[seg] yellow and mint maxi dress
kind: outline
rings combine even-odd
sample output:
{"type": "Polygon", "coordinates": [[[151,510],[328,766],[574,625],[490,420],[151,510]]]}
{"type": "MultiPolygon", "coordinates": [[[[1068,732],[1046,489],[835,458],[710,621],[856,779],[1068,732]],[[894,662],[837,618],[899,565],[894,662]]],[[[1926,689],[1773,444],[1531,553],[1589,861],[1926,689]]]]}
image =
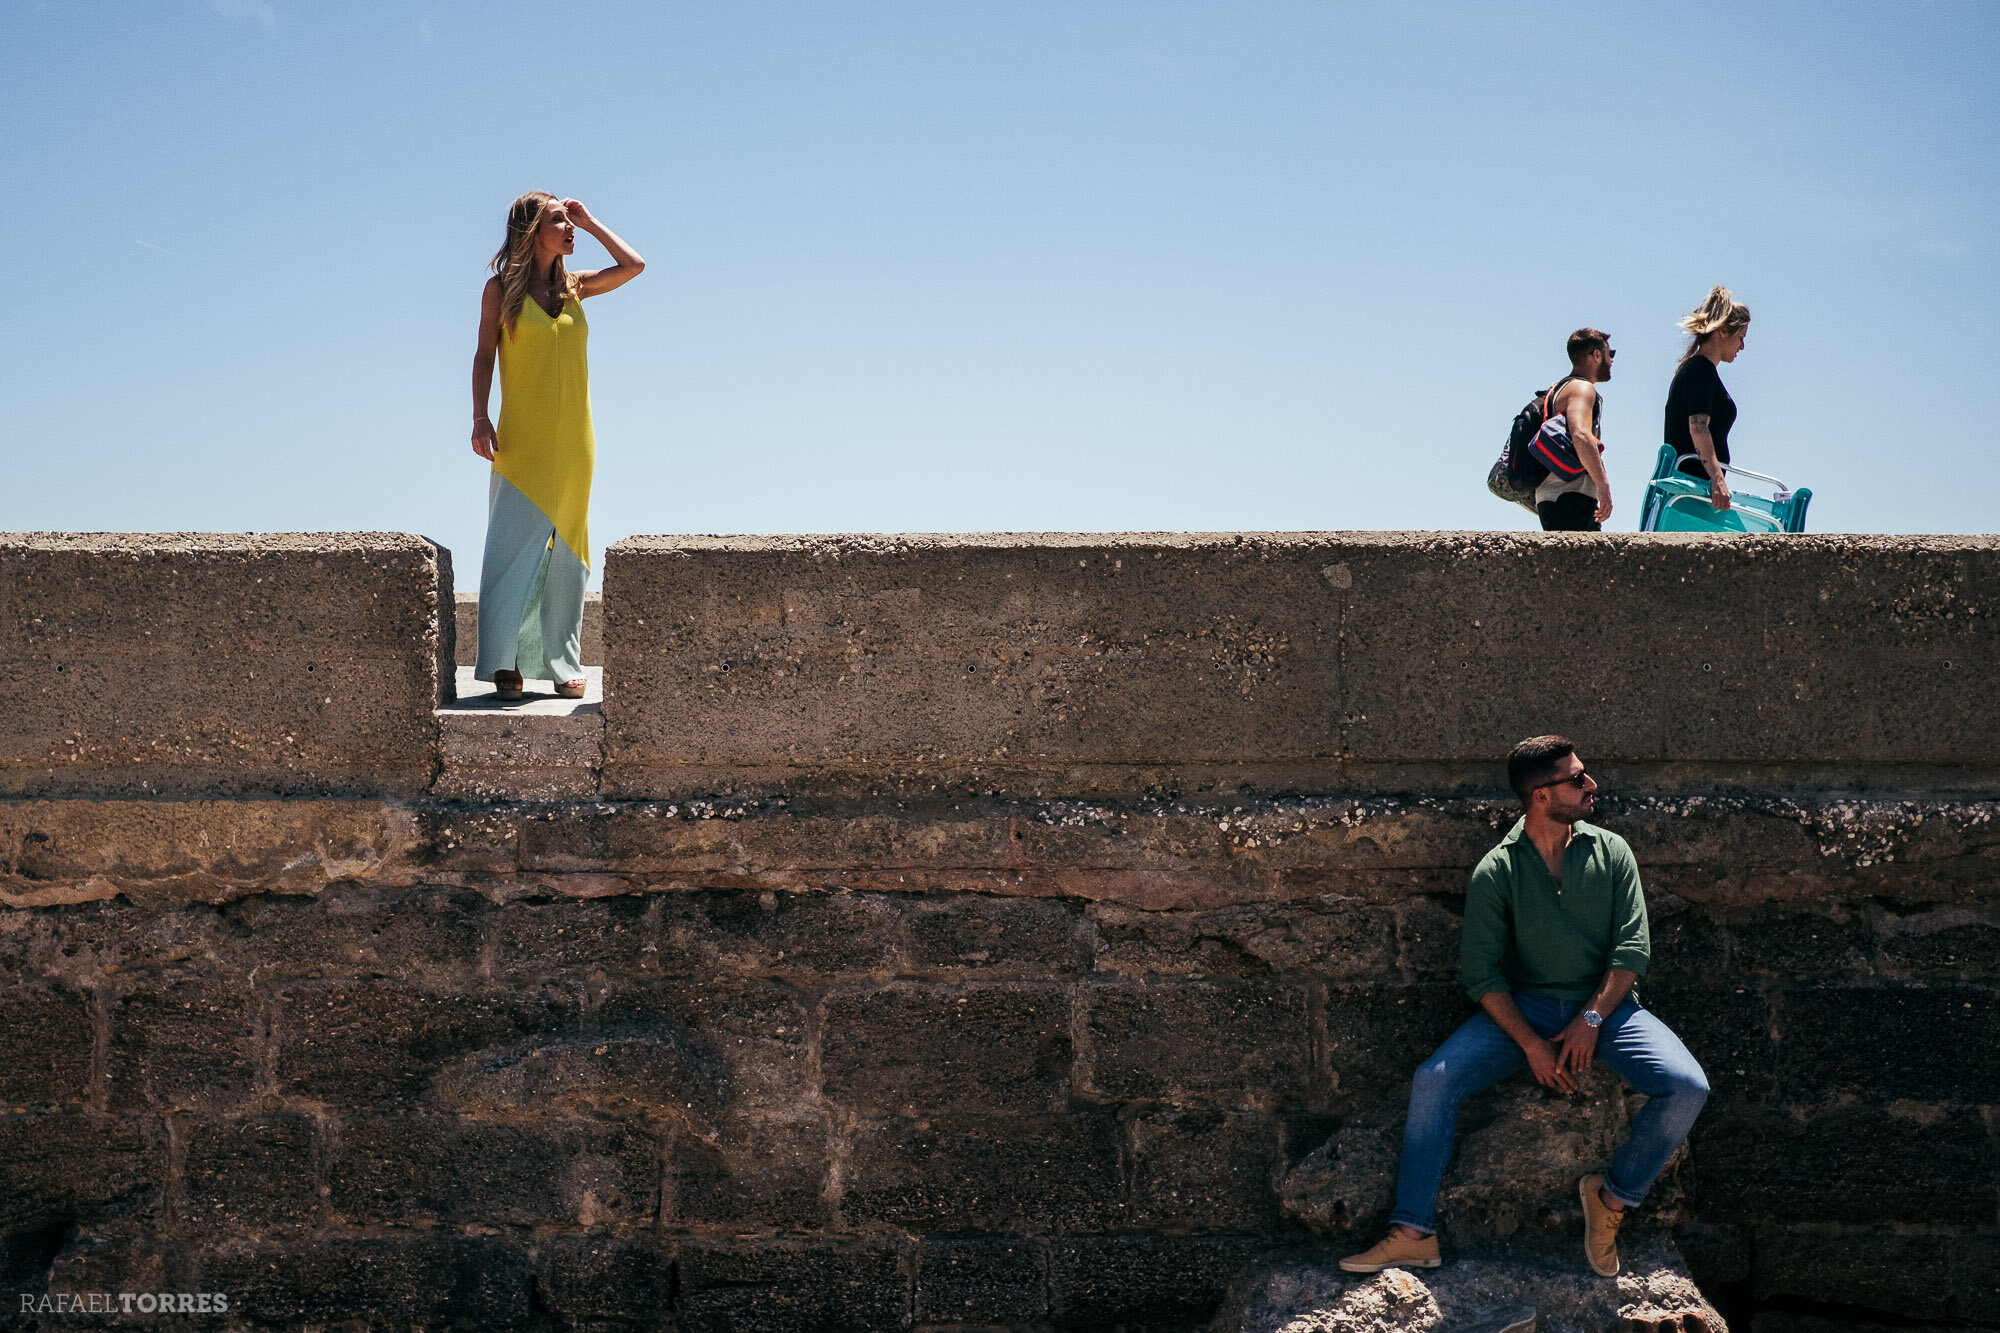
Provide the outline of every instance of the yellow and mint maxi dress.
{"type": "Polygon", "coordinates": [[[594,439],[589,398],[586,347],[588,330],[580,300],[571,296],[554,319],[531,297],[524,301],[512,332],[502,329],[497,351],[502,399],[489,492],[489,516],[481,576],[476,677],[489,682],[499,670],[518,670],[524,678],[566,681],[581,678],[580,643],[584,593],[589,571],[587,517],[594,462],[594,439]]]}

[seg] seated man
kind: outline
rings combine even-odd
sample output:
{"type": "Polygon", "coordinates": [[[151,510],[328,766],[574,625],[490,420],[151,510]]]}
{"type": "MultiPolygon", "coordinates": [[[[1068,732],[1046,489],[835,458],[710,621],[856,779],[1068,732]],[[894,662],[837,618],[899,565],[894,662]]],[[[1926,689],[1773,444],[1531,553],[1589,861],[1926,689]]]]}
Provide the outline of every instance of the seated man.
{"type": "Polygon", "coordinates": [[[1639,1004],[1632,988],[1649,963],[1649,927],[1636,861],[1622,837],[1587,823],[1597,786],[1565,738],[1545,735],[1520,742],[1508,757],[1509,780],[1526,814],[1471,873],[1462,936],[1462,980],[1483,1011],[1466,1022],[1415,1072],[1402,1149],[1396,1203],[1388,1236],[1365,1252],[1340,1261],[1347,1272],[1439,1266],[1435,1200],[1453,1146],[1457,1114],[1464,1099],[1526,1064],[1541,1085],[1574,1092],[1574,1073],[1600,1058],[1648,1099],[1606,1173],[1585,1175],[1580,1182],[1586,1260],[1600,1277],[1618,1274],[1617,1231],[1627,1208],[1637,1206],[1691,1127],[1710,1091],[1703,1071],[1675,1034],[1639,1004]]]}

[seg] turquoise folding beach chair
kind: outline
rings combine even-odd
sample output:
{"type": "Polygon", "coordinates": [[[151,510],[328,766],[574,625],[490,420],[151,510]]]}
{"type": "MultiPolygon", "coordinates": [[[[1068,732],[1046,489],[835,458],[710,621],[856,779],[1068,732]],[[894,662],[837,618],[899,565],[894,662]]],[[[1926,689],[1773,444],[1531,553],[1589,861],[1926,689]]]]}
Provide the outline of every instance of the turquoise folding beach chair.
{"type": "Polygon", "coordinates": [[[1775,493],[1769,497],[1732,491],[1732,508],[1719,512],[1712,507],[1708,482],[1677,472],[1679,459],[1672,445],[1662,444],[1645,496],[1639,530],[1721,533],[1802,532],[1811,490],[1803,487],[1793,491],[1777,478],[1724,464],[1725,471],[1769,484],[1775,493]]]}

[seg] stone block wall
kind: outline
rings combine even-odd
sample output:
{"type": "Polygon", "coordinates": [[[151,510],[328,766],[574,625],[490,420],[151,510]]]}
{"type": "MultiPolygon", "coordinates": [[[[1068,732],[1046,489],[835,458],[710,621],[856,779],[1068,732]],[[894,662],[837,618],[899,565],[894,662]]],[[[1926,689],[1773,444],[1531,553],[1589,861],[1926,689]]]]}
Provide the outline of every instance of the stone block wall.
{"type": "MultiPolygon", "coordinates": [[[[1203,1325],[1239,1271],[1275,1246],[1333,1246],[1286,1211],[1281,1183],[1345,1126],[1395,1120],[1412,1067],[1472,1008],[1455,983],[1465,874],[1512,821],[1489,755],[1311,715],[1309,679],[1343,681],[1336,605],[1323,632],[1335,646],[1318,658],[1282,646],[1267,671],[1229,676],[1242,641],[1301,644],[1311,635],[1265,592],[1273,565],[1375,588],[1366,550],[1413,562],[1452,556],[1443,539],[1273,540],[1269,559],[1231,544],[1156,540],[1212,563],[1148,602],[1199,631],[1145,665],[1159,628],[1083,630],[1137,612],[1121,596],[1093,600],[1056,577],[1109,577],[1070,540],[1002,543],[1052,588],[1020,620],[976,624],[971,607],[924,616],[863,583],[854,603],[818,602],[830,546],[777,543],[804,560],[795,599],[772,570],[771,543],[747,543],[740,613],[715,553],[658,556],[658,598],[608,562],[605,792],[592,800],[446,801],[409,788],[340,789],[378,753],[359,745],[323,789],[127,793],[82,765],[73,786],[0,798],[0,1328],[78,1326],[74,1316],[17,1313],[17,1301],[60,1292],[226,1293],[228,1315],[121,1321],[144,1328],[1189,1330],[1203,1325]],[[964,649],[1019,655],[990,693],[952,702],[964,649]],[[943,750],[907,750],[912,710],[944,709],[943,750]]],[[[1688,1039],[1716,1092],[1642,1229],[1672,1234],[1711,1290],[1775,1333],[1869,1322],[2000,1328],[2000,822],[1976,697],[1918,690],[1921,672],[1986,670],[1995,546],[1465,539],[1459,577],[1570,555],[1604,584],[1662,553],[1712,560],[1722,591],[1747,560],[1773,679],[1792,651],[1780,628],[1829,587],[1875,589],[1870,616],[1906,616],[1908,637],[1864,619],[1824,624],[1873,645],[1870,675],[1832,659],[1812,678],[1840,682],[1845,732],[1823,728],[1795,760],[1772,737],[1804,735],[1796,703],[1744,685],[1716,697],[1700,733],[1708,749],[1644,750],[1614,724],[1588,762],[1613,780],[1600,818],[1638,851],[1652,903],[1654,966],[1642,993],[1688,1039]],[[1794,562],[1792,586],[1758,585],[1767,557],[1794,562]],[[1912,740],[1864,709],[1915,709],[1912,740]]],[[[1530,692],[1525,649],[1485,678],[1508,741],[1679,649],[1648,647],[1659,607],[1558,640],[1563,661],[1596,661],[1567,695],[1530,692]]],[[[1569,1248],[1575,1219],[1534,1210],[1464,1210],[1454,1246],[1569,1248]]],[[[362,562],[409,558],[429,621],[401,637],[402,672],[434,671],[452,604],[437,591],[436,566],[391,542],[362,562]]],[[[382,735],[419,736],[428,697],[376,698],[382,735]]],[[[915,562],[896,587],[953,588],[975,568],[915,562]]],[[[1373,695],[1367,725],[1445,706],[1373,695]]],[[[1432,587],[1438,643],[1463,609],[1432,587]]],[[[1515,1086],[1467,1111],[1470,1132],[1515,1086]]]]}
{"type": "MultiPolygon", "coordinates": [[[[363,1317],[373,1326],[750,1328],[1197,1327],[1250,1255],[1309,1239],[1278,1204],[1283,1175],[1348,1120],[1395,1114],[1414,1062],[1471,1011],[1454,981],[1460,882],[1508,813],[1492,802],[1269,800],[1234,806],[978,801],[872,807],[633,804],[408,810],[328,803],[325,838],[373,847],[322,878],[246,882],[117,870],[115,897],[7,912],[0,930],[6,1264],[0,1286],[228,1291],[251,1328],[363,1317]],[[1036,873],[1008,865],[1027,843],[1036,873]]],[[[2000,904],[1995,806],[1635,801],[1605,811],[1646,863],[1657,944],[1644,995],[1701,1057],[1717,1091],[1647,1227],[1674,1229],[1703,1280],[1772,1309],[1922,1310],[1941,1322],[2000,1323],[1991,1277],[2000,1224],[2000,904]]],[[[46,803],[26,824],[59,845],[91,843],[119,817],[102,803],[46,803]]],[[[1526,1209],[1514,1222],[1464,1218],[1455,1244],[1573,1244],[1526,1209]]],[[[262,823],[273,844],[298,845],[302,824],[262,823]]]]}

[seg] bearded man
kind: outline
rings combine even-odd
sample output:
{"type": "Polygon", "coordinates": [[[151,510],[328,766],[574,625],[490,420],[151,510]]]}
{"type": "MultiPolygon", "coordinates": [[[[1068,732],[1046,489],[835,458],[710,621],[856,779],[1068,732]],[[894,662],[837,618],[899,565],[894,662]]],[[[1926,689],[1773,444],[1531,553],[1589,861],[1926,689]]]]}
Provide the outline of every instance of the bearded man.
{"type": "Polygon", "coordinates": [[[1600,1277],[1618,1275],[1617,1229],[1684,1140],[1710,1092],[1703,1069],[1669,1028],[1641,1005],[1635,988],[1651,957],[1647,913],[1635,857],[1621,836],[1588,823],[1597,788],[1570,740],[1554,735],[1524,739],[1508,756],[1509,781],[1525,814],[1473,871],[1468,888],[1461,951],[1463,985],[1482,1011],[1463,1024],[1414,1074],[1390,1234],[1369,1250],[1340,1261],[1350,1273],[1439,1266],[1435,1199],[1454,1144],[1457,1113],[1465,1098],[1526,1065],[1542,1086],[1573,1093],[1575,1074],[1600,1059],[1648,1099],[1606,1172],[1586,1174],[1579,1183],[1586,1260],[1600,1277]]]}

